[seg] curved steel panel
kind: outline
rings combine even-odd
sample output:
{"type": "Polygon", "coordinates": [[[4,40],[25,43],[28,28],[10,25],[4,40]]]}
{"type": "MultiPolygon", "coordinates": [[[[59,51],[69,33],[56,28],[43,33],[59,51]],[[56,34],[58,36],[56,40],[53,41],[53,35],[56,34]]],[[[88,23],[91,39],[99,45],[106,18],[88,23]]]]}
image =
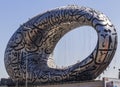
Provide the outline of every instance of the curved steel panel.
{"type": "Polygon", "coordinates": [[[102,13],[91,8],[74,6],[75,5],[71,6],[63,7],[55,9],[54,9],[38,15],[34,17],[25,23],[21,26],[19,28],[13,35],[9,41],[5,52],[5,58],[4,58],[6,69],[8,73],[13,80],[19,80],[19,82],[23,82],[26,78],[27,75],[27,77],[28,83],[36,84],[57,82],[68,81],[79,81],[90,80],[94,79],[104,71],[111,61],[115,53],[115,52],[117,45],[117,34],[115,29],[113,25],[107,17],[102,13]],[[84,60],[69,67],[64,69],[60,69],[54,68],[48,66],[47,62],[49,59],[50,54],[52,53],[56,45],[61,38],[62,37],[67,33],[72,30],[81,26],[92,26],[96,31],[98,35],[98,41],[96,46],[92,53],[86,58],[84,60]]]}

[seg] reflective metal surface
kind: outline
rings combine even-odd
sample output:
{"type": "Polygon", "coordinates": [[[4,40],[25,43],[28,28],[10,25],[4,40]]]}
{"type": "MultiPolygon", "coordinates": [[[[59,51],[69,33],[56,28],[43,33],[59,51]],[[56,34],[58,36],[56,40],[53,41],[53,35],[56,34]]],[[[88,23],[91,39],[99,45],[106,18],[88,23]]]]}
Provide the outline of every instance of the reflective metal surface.
{"type": "Polygon", "coordinates": [[[81,81],[90,80],[94,79],[104,71],[111,61],[115,53],[115,52],[117,45],[117,34],[115,29],[113,25],[107,17],[102,13],[93,9],[85,7],[80,7],[73,5],[69,6],[54,9],[46,12],[42,14],[40,14],[34,17],[25,23],[21,26],[19,28],[13,35],[9,41],[5,52],[5,58],[4,58],[6,69],[10,77],[14,80],[19,80],[19,82],[23,82],[27,79],[28,83],[36,84],[57,82],[68,81],[81,81]],[[75,64],[67,68],[63,69],[59,69],[55,68],[54,64],[48,64],[50,59],[49,57],[52,53],[56,45],[61,38],[62,37],[67,33],[72,30],[81,26],[92,26],[96,31],[98,35],[98,41],[96,46],[92,53],[86,58],[82,61],[75,64]],[[52,67],[51,67],[47,65],[52,65],[52,67]]]}

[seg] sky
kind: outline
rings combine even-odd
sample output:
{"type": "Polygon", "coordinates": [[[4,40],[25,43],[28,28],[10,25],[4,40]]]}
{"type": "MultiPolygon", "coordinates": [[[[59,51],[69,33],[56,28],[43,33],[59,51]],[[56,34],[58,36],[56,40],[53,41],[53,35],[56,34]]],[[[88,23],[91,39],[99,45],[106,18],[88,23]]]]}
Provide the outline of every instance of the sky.
{"type": "MultiPolygon", "coordinates": [[[[120,59],[119,60],[120,54],[120,37],[119,39],[120,31],[120,8],[119,10],[120,7],[119,2],[120,4],[120,0],[77,0],[0,0],[0,78],[7,78],[8,76],[4,64],[4,54],[6,47],[7,44],[10,38],[13,34],[19,27],[19,26],[27,21],[34,16],[44,12],[58,7],[70,5],[75,5],[89,7],[98,10],[102,12],[109,17],[109,18],[115,26],[118,34],[118,47],[115,55],[113,60],[110,65],[110,67],[101,75],[107,77],[111,77],[115,78],[118,77],[118,70],[120,67],[120,63],[119,65],[120,59]]],[[[90,27],[81,27],[70,32],[63,37],[58,43],[56,49],[55,47],[54,55],[55,61],[57,65],[62,66],[67,66],[76,63],[76,61],[80,61],[86,57],[91,53],[94,48],[96,44],[97,38],[96,32],[90,27]]]]}

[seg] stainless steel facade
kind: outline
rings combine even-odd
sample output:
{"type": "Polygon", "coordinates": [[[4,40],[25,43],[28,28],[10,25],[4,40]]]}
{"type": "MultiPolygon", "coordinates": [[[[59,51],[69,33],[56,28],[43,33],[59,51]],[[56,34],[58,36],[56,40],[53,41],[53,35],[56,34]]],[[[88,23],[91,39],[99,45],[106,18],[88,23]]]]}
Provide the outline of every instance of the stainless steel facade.
{"type": "Polygon", "coordinates": [[[9,41],[7,47],[6,46],[5,56],[4,60],[6,69],[9,75],[12,79],[16,81],[23,82],[27,79],[28,83],[36,84],[60,82],[75,81],[81,81],[90,80],[94,79],[104,71],[111,61],[112,60],[116,50],[117,46],[117,34],[114,26],[106,16],[102,13],[91,8],[84,7],[80,7],[73,5],[69,6],[68,6],[55,9],[45,12],[34,17],[28,21],[18,28],[9,41]],[[62,69],[53,68],[48,66],[47,62],[49,58],[58,42],[65,34],[74,29],[82,26],[90,26],[94,28],[92,29],[95,29],[98,36],[98,39],[96,47],[90,55],[82,61],[75,64],[67,68],[62,69]]]}

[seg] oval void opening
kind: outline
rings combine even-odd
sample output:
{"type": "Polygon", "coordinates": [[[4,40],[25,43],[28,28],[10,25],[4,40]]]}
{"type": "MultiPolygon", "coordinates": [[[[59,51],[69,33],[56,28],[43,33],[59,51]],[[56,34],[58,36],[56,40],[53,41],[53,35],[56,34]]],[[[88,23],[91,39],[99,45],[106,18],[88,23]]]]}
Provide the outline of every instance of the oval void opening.
{"type": "Polygon", "coordinates": [[[92,53],[95,48],[97,44],[97,38],[98,40],[97,32],[92,27],[88,26],[83,26],[85,27],[81,27],[74,29],[63,36],[57,44],[54,50],[53,55],[53,56],[56,66],[57,67],[61,68],[62,67],[66,67],[74,64],[80,61],[81,61],[87,57],[92,53]]]}

